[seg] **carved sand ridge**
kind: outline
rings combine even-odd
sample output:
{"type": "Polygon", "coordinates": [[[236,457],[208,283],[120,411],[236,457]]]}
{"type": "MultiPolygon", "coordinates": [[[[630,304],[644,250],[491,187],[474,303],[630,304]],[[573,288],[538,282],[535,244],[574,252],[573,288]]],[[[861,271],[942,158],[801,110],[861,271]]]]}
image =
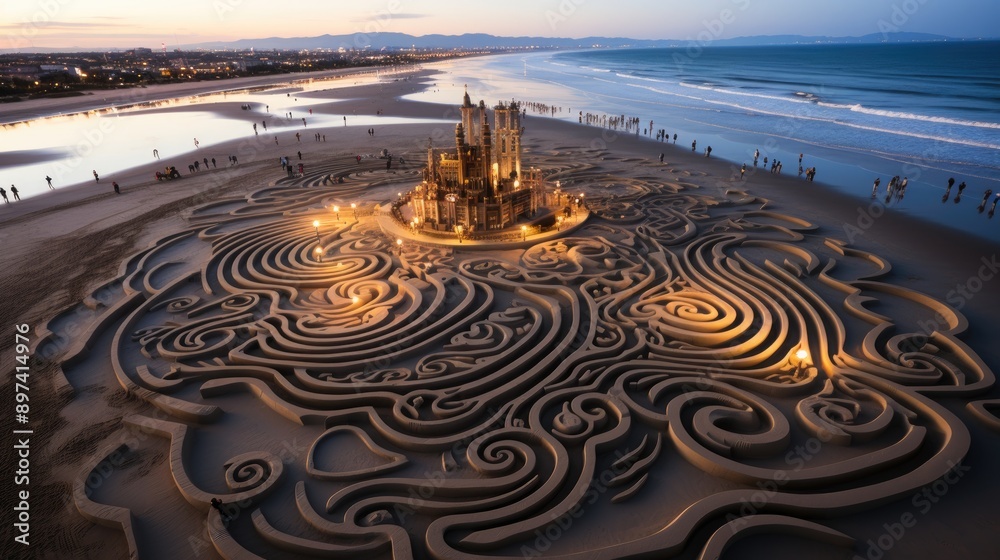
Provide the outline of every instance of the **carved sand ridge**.
{"type": "MultiPolygon", "coordinates": [[[[740,191],[702,188],[681,173],[654,176],[647,165],[630,162],[632,173],[612,174],[588,164],[566,165],[565,153],[535,151],[530,164],[552,172],[546,179],[586,193],[586,223],[523,242],[453,245],[411,234],[400,248],[373,206],[393,201],[363,198],[376,187],[413,180],[416,168],[393,175],[373,172],[382,164],[322,163],[247,196],[210,204],[193,212],[187,229],[164,239],[122,264],[114,303],[97,309],[97,320],[59,357],[70,387],[81,368],[98,364],[127,392],[149,403],[148,413],[124,421],[147,438],[108,450],[101,458],[153,444],[168,446],[169,480],[149,476],[134,484],[170,490],[188,504],[175,515],[205,520],[205,537],[224,558],[292,558],[304,554],[336,558],[579,558],[665,557],[692,550],[714,559],[744,535],[788,533],[847,549],[853,539],[820,521],[888,503],[938,479],[962,460],[971,445],[968,427],[934,397],[973,397],[993,387],[994,374],[960,338],[968,321],[942,302],[889,282],[889,261],[819,234],[808,221],[768,210],[766,201],[740,191]],[[947,324],[934,333],[921,333],[909,318],[922,312],[937,312],[947,324]],[[817,451],[800,464],[789,461],[789,451],[804,444],[817,451]],[[210,505],[214,497],[233,507],[229,521],[210,505]],[[767,483],[774,488],[763,503],[756,496],[767,483]],[[248,418],[272,428],[245,428],[248,418]],[[348,206],[363,200],[356,217],[348,206]]],[[[135,518],[128,509],[82,489],[98,465],[85,466],[73,496],[86,519],[124,530],[131,556],[159,557],[134,531],[135,518]]],[[[968,404],[983,424],[998,430],[995,400],[968,404]]],[[[60,336],[61,316],[47,325],[51,337],[60,336]]]]}

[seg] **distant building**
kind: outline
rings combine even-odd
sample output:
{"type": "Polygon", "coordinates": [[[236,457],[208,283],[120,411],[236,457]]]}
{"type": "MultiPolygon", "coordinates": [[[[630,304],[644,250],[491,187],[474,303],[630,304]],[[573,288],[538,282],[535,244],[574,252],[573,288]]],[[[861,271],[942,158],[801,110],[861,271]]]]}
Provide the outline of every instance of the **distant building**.
{"type": "Polygon", "coordinates": [[[541,173],[537,168],[522,169],[520,111],[518,103],[500,104],[494,107],[494,128],[490,128],[485,102],[473,105],[466,91],[461,109],[462,121],[456,127],[454,150],[429,148],[423,182],[412,191],[411,196],[415,216],[427,227],[451,232],[459,225],[467,232],[500,229],[512,225],[518,218],[533,216],[543,203],[541,173]]]}
{"type": "Polygon", "coordinates": [[[41,75],[64,73],[78,77],[83,77],[83,72],[79,67],[64,65],[59,65],[43,64],[39,66],[41,75]]]}

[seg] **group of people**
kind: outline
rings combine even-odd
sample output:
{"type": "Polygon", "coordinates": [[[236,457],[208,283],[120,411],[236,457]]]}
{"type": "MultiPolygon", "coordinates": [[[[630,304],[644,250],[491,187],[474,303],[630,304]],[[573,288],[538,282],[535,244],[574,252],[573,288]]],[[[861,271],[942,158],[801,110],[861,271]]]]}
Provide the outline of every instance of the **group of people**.
{"type": "MultiPolygon", "coordinates": [[[[202,163],[204,164],[205,170],[209,170],[209,163],[211,162],[212,169],[213,168],[217,167],[216,163],[216,159],[214,157],[210,159],[206,157],[200,161],[196,159],[193,163],[188,166],[190,173],[194,173],[201,170],[202,163]]],[[[234,156],[230,156],[230,162],[232,163],[234,156]]]]}
{"type": "MultiPolygon", "coordinates": [[[[10,189],[10,193],[14,200],[15,201],[20,201],[19,191],[15,185],[11,183],[10,189]]],[[[0,199],[1,197],[6,204],[11,202],[9,198],[8,199],[7,189],[0,187],[0,199]]],[[[50,190],[54,190],[54,187],[52,183],[52,178],[49,176],[44,177],[50,190]]]]}
{"type": "MultiPolygon", "coordinates": [[[[288,156],[282,156],[279,158],[279,162],[281,165],[283,170],[287,171],[287,175],[290,179],[295,176],[295,170],[293,166],[290,162],[288,156]]],[[[303,177],[304,173],[304,164],[299,162],[298,167],[298,175],[303,177]]],[[[301,161],[302,156],[301,152],[298,152],[298,156],[301,161]]]]}
{"type": "MultiPolygon", "coordinates": [[[[990,199],[993,194],[993,201],[990,207],[988,214],[991,219],[994,216],[998,202],[1000,202],[1000,192],[995,193],[991,188],[984,191],[983,197],[977,208],[979,213],[983,213],[990,199]]],[[[949,199],[956,180],[952,177],[948,181],[946,192],[942,198],[942,203],[947,202],[949,199]]],[[[968,185],[963,181],[958,186],[958,192],[953,200],[956,204],[960,202],[964,191],[968,185]]]]}
{"type": "MultiPolygon", "coordinates": [[[[15,201],[19,201],[20,199],[18,189],[12,183],[11,188],[11,193],[15,201]]],[[[5,203],[10,203],[10,200],[8,199],[7,192],[4,188],[0,187],[0,197],[2,197],[5,203]]]]}
{"type": "MultiPolygon", "coordinates": [[[[895,195],[897,200],[902,200],[905,195],[905,192],[908,185],[908,177],[900,178],[898,175],[891,178],[887,185],[885,201],[887,203],[891,201],[895,195]]],[[[873,186],[871,197],[873,199],[877,197],[881,181],[880,177],[875,179],[873,186]]]]}

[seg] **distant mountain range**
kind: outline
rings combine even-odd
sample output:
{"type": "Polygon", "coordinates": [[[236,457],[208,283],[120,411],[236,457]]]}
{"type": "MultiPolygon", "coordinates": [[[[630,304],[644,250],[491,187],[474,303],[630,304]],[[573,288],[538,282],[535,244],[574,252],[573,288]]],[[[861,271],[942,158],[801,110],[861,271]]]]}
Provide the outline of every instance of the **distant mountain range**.
{"type": "MultiPolygon", "coordinates": [[[[363,49],[374,50],[407,48],[430,49],[499,49],[532,48],[577,49],[588,48],[645,48],[686,47],[693,41],[686,39],[672,39],[650,40],[614,37],[555,38],[551,37],[504,37],[480,33],[453,35],[434,34],[417,36],[401,33],[356,33],[337,35],[325,35],[313,37],[277,37],[195,43],[171,47],[183,50],[272,50],[363,49]]],[[[779,35],[743,37],[712,40],[711,46],[749,46],[827,44],[863,44],[990,40],[998,38],[957,38],[934,34],[901,32],[887,34],[875,33],[858,37],[779,35]]],[[[125,51],[124,48],[76,48],[59,49],[47,48],[0,49],[0,52],[36,52],[40,53],[125,51]]],[[[700,46],[709,46],[699,41],[700,46]]]]}
{"type": "MultiPolygon", "coordinates": [[[[658,40],[648,40],[614,37],[555,38],[549,37],[503,37],[480,33],[456,35],[435,34],[419,36],[400,33],[353,34],[284,38],[276,37],[190,44],[181,46],[183,50],[208,49],[231,49],[240,50],[253,48],[257,50],[348,49],[442,48],[446,49],[529,48],[551,48],[568,49],[602,47],[607,48],[643,48],[685,46],[691,41],[670,39],[658,40]]],[[[932,34],[918,33],[875,33],[859,37],[841,37],[786,35],[760,36],[720,39],[710,42],[714,46],[750,46],[804,44],[863,44],[967,40],[932,34]]]]}

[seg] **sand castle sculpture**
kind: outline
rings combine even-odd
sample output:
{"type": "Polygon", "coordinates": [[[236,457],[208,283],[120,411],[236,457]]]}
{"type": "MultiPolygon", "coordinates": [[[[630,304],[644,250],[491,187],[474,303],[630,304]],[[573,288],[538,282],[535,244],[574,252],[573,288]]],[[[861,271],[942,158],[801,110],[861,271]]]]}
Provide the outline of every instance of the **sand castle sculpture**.
{"type": "MultiPolygon", "coordinates": [[[[345,558],[615,558],[646,553],[664,557],[692,551],[713,559],[746,534],[787,533],[850,549],[853,539],[821,522],[904,497],[955,468],[970,448],[969,428],[937,398],[973,398],[993,385],[995,376],[960,338],[968,323],[962,315],[936,299],[891,283],[889,261],[822,235],[804,219],[768,211],[764,200],[736,191],[706,191],[678,173],[666,181],[639,161],[618,161],[623,171],[614,175],[555,151],[532,156],[562,184],[615,191],[615,197],[590,191],[591,221],[538,243],[491,248],[431,246],[410,238],[400,247],[366,209],[334,216],[331,206],[361,195],[380,179],[357,172],[354,160],[314,166],[309,175],[196,210],[188,227],[129,259],[96,299],[52,319],[38,349],[60,361],[69,391],[111,375],[122,391],[144,402],[140,412],[125,418],[129,438],[116,441],[80,471],[73,503],[87,519],[123,530],[132,557],[189,556],[193,547],[211,547],[225,558],[263,558],[309,554],[345,558]],[[130,494],[153,491],[180,497],[172,518],[194,521],[145,529],[168,532],[175,551],[140,539],[130,494]],[[167,445],[166,469],[133,470],[144,446],[167,445]],[[923,332],[915,319],[936,316],[938,328],[923,332]],[[93,318],[83,335],[70,332],[83,315],[93,318]],[[346,178],[335,190],[323,183],[330,174],[346,178]]],[[[997,430],[996,402],[969,402],[982,422],[997,430]]],[[[614,163],[614,155],[596,151],[587,157],[614,163]]]]}
{"type": "Polygon", "coordinates": [[[511,226],[519,217],[530,217],[545,204],[540,169],[522,167],[521,110],[516,102],[498,104],[493,108],[494,126],[490,127],[487,109],[484,102],[474,105],[466,91],[461,107],[462,121],[455,126],[455,149],[435,149],[429,145],[423,179],[409,194],[416,219],[427,228],[450,232],[460,227],[465,233],[474,234],[479,231],[499,230],[511,226]]]}

